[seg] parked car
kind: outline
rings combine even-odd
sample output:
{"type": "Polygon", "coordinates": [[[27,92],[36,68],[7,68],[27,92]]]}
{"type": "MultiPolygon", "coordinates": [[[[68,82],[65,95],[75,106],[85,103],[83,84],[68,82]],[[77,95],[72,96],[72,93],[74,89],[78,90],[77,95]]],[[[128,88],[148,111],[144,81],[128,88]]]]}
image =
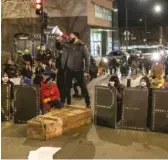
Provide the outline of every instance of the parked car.
{"type": "Polygon", "coordinates": [[[162,51],[159,47],[155,46],[148,47],[150,46],[147,47],[142,49],[141,48],[141,53],[143,57],[144,58],[148,59],[152,61],[154,61],[163,60],[166,54],[165,53],[163,49],[162,51]]]}

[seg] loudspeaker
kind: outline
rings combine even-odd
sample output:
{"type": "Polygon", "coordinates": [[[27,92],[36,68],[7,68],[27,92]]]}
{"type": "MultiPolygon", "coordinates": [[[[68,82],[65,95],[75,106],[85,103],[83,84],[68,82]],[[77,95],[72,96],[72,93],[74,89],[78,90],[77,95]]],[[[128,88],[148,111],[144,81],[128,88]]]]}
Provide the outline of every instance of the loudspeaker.
{"type": "Polygon", "coordinates": [[[52,32],[50,33],[57,35],[58,36],[62,36],[63,34],[63,32],[58,28],[60,27],[56,26],[52,29],[52,32]]]}

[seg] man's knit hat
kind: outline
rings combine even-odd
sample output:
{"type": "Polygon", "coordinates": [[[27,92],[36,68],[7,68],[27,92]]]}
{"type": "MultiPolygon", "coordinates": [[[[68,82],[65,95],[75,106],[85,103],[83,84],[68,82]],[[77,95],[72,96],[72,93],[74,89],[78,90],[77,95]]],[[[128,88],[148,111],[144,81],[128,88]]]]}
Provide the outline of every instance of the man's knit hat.
{"type": "Polygon", "coordinates": [[[72,32],[72,34],[74,34],[79,40],[80,36],[79,32],[72,32]]]}

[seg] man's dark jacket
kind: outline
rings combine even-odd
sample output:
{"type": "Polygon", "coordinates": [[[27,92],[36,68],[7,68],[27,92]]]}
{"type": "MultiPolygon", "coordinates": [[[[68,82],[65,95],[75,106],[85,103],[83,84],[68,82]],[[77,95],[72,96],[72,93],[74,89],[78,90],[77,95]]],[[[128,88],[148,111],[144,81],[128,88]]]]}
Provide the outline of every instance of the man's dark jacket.
{"type": "Polygon", "coordinates": [[[80,42],[78,42],[74,44],[67,43],[63,43],[63,50],[61,63],[62,65],[62,69],[65,69],[67,66],[67,68],[72,70],[73,71],[83,71],[87,73],[89,73],[90,62],[90,58],[87,47],[86,46],[86,45],[79,41],[80,42]]]}

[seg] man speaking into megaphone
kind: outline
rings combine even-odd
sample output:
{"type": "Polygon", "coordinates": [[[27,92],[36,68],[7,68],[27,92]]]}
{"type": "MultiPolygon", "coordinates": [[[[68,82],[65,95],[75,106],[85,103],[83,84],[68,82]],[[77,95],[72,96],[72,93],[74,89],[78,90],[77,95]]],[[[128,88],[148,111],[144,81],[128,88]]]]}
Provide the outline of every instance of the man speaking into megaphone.
{"type": "Polygon", "coordinates": [[[86,106],[88,108],[90,108],[90,99],[87,87],[85,81],[85,76],[88,76],[89,74],[90,62],[90,58],[89,54],[88,49],[84,43],[78,38],[80,38],[80,34],[77,32],[73,32],[68,36],[62,32],[60,30],[58,26],[57,26],[52,30],[52,34],[54,34],[58,35],[57,40],[59,40],[60,41],[62,45],[62,49],[61,66],[64,71],[64,87],[61,99],[62,103],[65,103],[66,98],[71,87],[73,78],[75,78],[78,82],[85,100],[86,106]],[[67,40],[69,41],[64,41],[67,40]]]}

